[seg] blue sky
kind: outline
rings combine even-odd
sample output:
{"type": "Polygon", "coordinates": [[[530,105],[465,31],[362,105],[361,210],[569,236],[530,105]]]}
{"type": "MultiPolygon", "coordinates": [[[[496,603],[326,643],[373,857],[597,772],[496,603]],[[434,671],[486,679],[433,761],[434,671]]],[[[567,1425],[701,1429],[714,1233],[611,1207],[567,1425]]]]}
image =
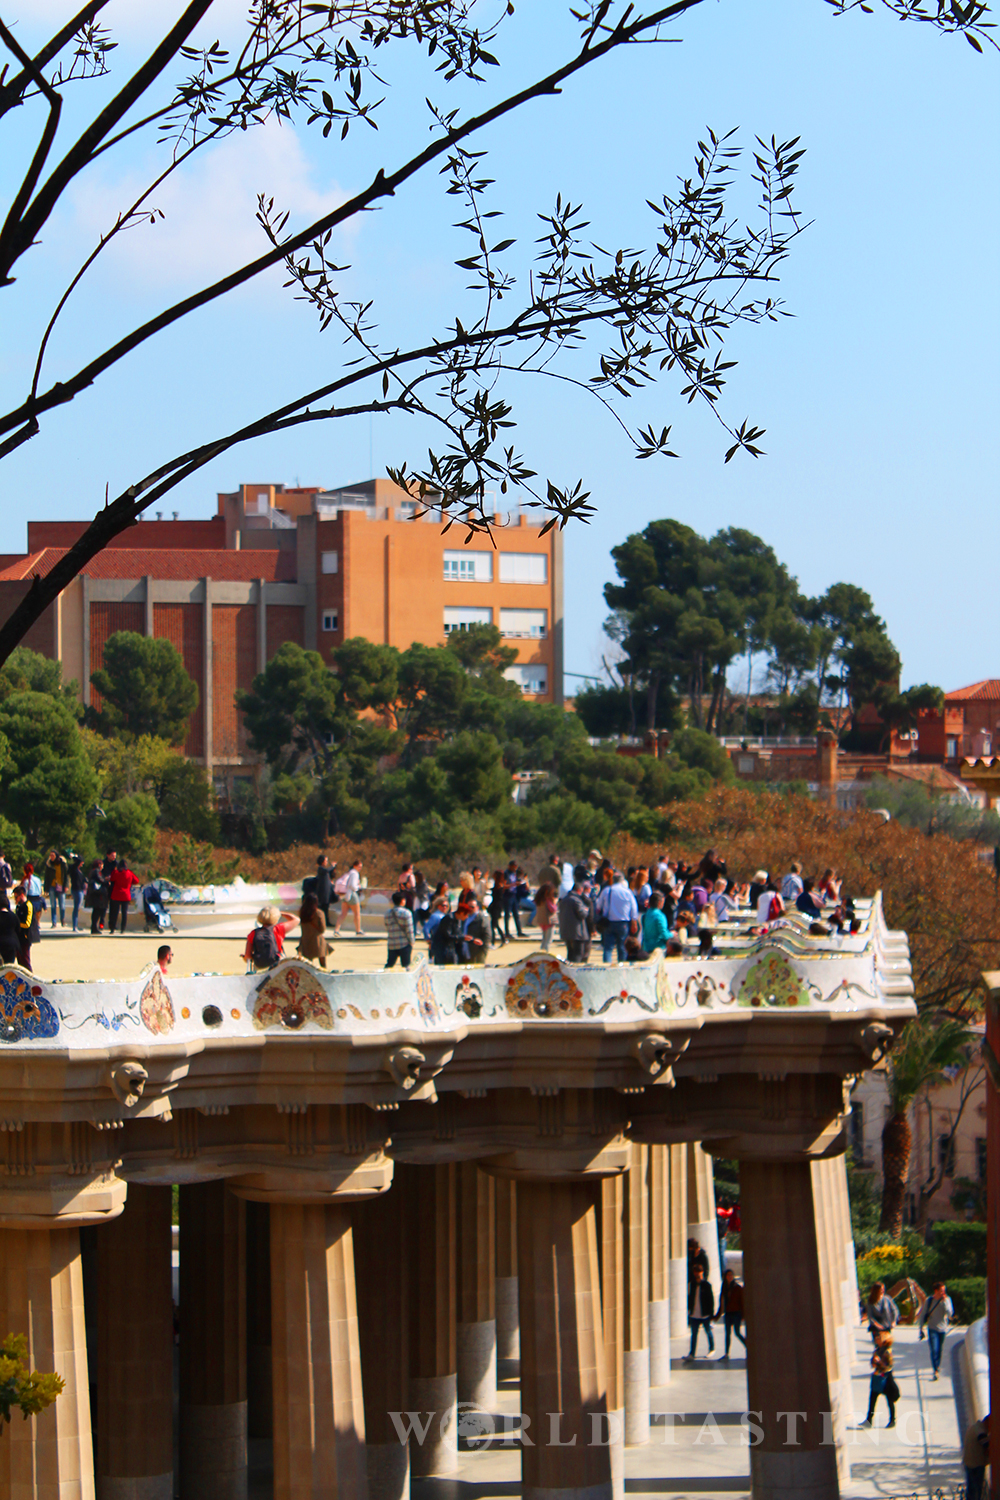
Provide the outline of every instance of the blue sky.
{"type": "MultiPolygon", "coordinates": [[[[997,88],[995,55],[977,56],[965,42],[879,13],[838,18],[822,0],[710,0],[677,25],[678,45],[630,48],[575,79],[560,98],[537,102],[484,138],[505,234],[519,237],[509,264],[516,272],[557,192],[583,203],[600,244],[648,245],[651,225],[645,199],[671,190],[705,128],[801,138],[806,151],[796,196],[810,225],[783,269],[781,294],[794,318],[735,334],[725,414],[766,427],[765,457],[722,463],[727,437],[710,415],[682,403],[667,380],[629,405],[631,423],[673,424],[678,460],[636,461],[614,423],[583,397],[553,383],[512,385],[519,448],[534,469],[562,484],[583,480],[600,509],[590,526],[571,525],[566,534],[567,670],[587,674],[599,666],[610,547],[654,518],[672,515],[706,533],[737,524],[764,536],[811,594],[842,578],[868,589],[904,659],[904,679],[956,687],[1000,671],[990,620],[997,566],[996,469],[989,432],[996,430],[998,318],[997,88]]],[[[353,131],[345,148],[313,131],[268,127],[222,145],[158,200],[168,216],[156,229],[134,229],[69,306],[52,344],[46,372],[55,379],[132,324],[263,246],[253,218],[257,191],[272,193],[299,225],[425,143],[424,95],[463,106],[524,84],[574,46],[567,4],[533,0],[504,25],[485,89],[448,89],[416,54],[399,54],[379,132],[353,131]]],[[[26,515],[82,517],[160,461],[330,377],[343,352],[273,275],[155,342],[64,411],[0,468],[0,551],[22,550],[26,515]]],[[[427,338],[463,310],[465,276],[452,263],[467,252],[442,180],[433,172],[342,232],[337,247],[352,294],[372,298],[388,344],[427,338]]],[[[216,461],[162,503],[188,517],[212,513],[215,491],[258,480],[339,486],[398,462],[421,463],[432,436],[411,419],[360,419],[264,440],[216,461]]],[[[0,380],[5,405],[22,394],[47,311],[80,258],[157,157],[151,146],[97,166],[75,188],[5,297],[0,380]]],[[[180,9],[179,0],[109,7],[123,65],[180,9]]],[[[4,14],[28,43],[71,9],[53,0],[8,0],[4,14]]],[[[8,188],[31,121],[19,118],[0,157],[0,187],[8,188]]],[[[219,0],[210,33],[230,36],[239,6],[219,0]]],[[[89,85],[67,97],[66,125],[80,119],[89,85]]]]}

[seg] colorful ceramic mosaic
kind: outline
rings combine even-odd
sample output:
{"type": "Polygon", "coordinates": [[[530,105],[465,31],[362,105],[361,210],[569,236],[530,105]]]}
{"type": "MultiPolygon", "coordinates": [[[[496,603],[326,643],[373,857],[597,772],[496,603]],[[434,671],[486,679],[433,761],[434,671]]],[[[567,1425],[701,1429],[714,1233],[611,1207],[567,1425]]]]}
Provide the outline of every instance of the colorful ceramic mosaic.
{"type": "Polygon", "coordinates": [[[482,1011],[482,993],[479,985],[471,981],[469,975],[463,975],[460,984],[456,987],[455,998],[456,1010],[462,1012],[471,1019],[475,1019],[479,1017],[482,1011]]]}
{"type": "Polygon", "coordinates": [[[516,1017],[563,1018],[582,1011],[582,992],[556,959],[537,957],[529,959],[507,982],[506,1001],[508,1012],[516,1017]]]}
{"type": "Polygon", "coordinates": [[[427,965],[423,965],[417,977],[416,990],[420,1014],[424,1021],[432,1024],[438,1020],[439,1012],[433,984],[427,965]]]}
{"type": "Polygon", "coordinates": [[[142,1022],[151,1033],[158,1035],[166,1035],[172,1030],[175,1023],[175,1014],[170,994],[162,973],[157,966],[151,975],[140,997],[139,1005],[142,1022]]]}
{"type": "Polygon", "coordinates": [[[329,998],[317,980],[315,971],[304,965],[291,963],[271,972],[258,987],[250,1009],[254,1026],[258,1029],[265,1029],[278,1024],[296,1031],[310,1022],[324,1029],[332,1029],[334,1024],[329,998]]]}
{"type": "Polygon", "coordinates": [[[810,1004],[810,991],[806,983],[795,971],[782,953],[770,951],[755,959],[732,987],[739,1005],[752,1007],[769,1006],[797,1006],[810,1004]]]}
{"type": "Polygon", "coordinates": [[[658,969],[656,983],[657,1000],[661,1010],[668,1011],[674,1008],[675,1002],[666,960],[661,958],[658,969]]]}
{"type": "Polygon", "coordinates": [[[14,969],[6,969],[0,976],[0,1041],[8,1043],[25,1040],[48,1039],[56,1036],[59,1030],[59,1017],[54,1007],[45,997],[41,986],[31,982],[31,978],[14,969]]]}

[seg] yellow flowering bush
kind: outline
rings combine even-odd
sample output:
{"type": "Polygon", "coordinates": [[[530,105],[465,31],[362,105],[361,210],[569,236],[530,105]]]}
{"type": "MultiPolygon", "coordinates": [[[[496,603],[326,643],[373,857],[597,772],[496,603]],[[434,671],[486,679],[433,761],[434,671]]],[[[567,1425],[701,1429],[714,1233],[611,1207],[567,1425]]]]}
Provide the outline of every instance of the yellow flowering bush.
{"type": "Polygon", "coordinates": [[[875,1261],[902,1261],[907,1258],[907,1250],[903,1245],[887,1244],[874,1247],[863,1254],[859,1259],[859,1264],[875,1261]]]}
{"type": "Polygon", "coordinates": [[[13,1408],[19,1407],[25,1419],[37,1414],[53,1404],[64,1388],[65,1382],[57,1373],[30,1372],[27,1364],[28,1346],[27,1339],[22,1335],[8,1334],[0,1345],[0,1428],[4,1421],[10,1422],[13,1408]]]}

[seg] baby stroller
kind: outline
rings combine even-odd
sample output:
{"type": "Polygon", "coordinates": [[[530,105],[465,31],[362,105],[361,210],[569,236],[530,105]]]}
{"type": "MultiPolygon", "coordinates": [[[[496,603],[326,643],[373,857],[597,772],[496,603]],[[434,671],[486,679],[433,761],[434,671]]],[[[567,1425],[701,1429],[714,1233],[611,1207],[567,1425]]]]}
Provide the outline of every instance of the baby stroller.
{"type": "Polygon", "coordinates": [[[155,885],[151,884],[143,888],[142,897],[145,922],[145,931],[170,932],[177,932],[176,928],[169,913],[164,906],[160,891],[155,885]]]}

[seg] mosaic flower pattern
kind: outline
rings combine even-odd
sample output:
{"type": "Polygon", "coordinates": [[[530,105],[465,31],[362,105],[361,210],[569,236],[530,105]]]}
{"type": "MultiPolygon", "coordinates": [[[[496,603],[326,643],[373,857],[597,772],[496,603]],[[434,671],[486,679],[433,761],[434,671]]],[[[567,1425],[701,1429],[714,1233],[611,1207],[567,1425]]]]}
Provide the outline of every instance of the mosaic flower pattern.
{"type": "Polygon", "coordinates": [[[170,994],[162,973],[158,967],[153,972],[142,992],[139,1005],[142,1022],[149,1031],[156,1035],[166,1035],[172,1030],[175,1023],[175,1014],[170,994]]]}
{"type": "Polygon", "coordinates": [[[733,989],[739,1005],[753,1007],[778,1007],[808,1005],[811,1001],[808,985],[795,971],[783,954],[771,951],[763,954],[750,964],[741,978],[736,980],[733,989]]]}
{"type": "Polygon", "coordinates": [[[293,963],[271,972],[258,987],[251,1008],[251,1016],[256,1029],[266,1029],[279,1024],[290,1030],[298,1030],[310,1022],[324,1029],[332,1029],[334,1024],[329,999],[317,980],[312,968],[293,963]]]}
{"type": "Polygon", "coordinates": [[[55,1037],[59,1030],[59,1018],[54,1006],[45,998],[42,986],[30,983],[30,976],[26,977],[16,970],[9,969],[0,974],[0,1042],[11,1043],[26,1040],[40,1040],[55,1037]]]}
{"type": "Polygon", "coordinates": [[[556,959],[538,957],[527,960],[521,969],[507,980],[506,1003],[508,1012],[517,1017],[561,1018],[582,1012],[582,992],[556,959]]]}

